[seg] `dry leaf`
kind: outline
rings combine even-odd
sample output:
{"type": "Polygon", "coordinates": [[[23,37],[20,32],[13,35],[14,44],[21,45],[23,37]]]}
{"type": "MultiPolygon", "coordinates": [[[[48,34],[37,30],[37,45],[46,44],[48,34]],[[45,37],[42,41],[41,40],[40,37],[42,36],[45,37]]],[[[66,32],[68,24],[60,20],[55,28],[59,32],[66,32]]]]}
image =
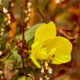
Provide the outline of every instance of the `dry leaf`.
{"type": "Polygon", "coordinates": [[[16,22],[12,22],[14,23],[10,24],[10,28],[9,35],[10,39],[12,36],[13,38],[16,32],[16,22]]]}

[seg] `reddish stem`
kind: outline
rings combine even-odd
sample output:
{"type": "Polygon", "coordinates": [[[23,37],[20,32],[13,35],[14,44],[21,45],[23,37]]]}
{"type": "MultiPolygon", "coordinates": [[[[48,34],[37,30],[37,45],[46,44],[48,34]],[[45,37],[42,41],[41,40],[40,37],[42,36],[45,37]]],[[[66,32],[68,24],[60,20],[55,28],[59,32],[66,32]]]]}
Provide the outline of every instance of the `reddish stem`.
{"type": "Polygon", "coordinates": [[[27,76],[29,75],[26,75],[26,71],[24,61],[24,55],[25,43],[25,39],[24,32],[24,28],[25,24],[24,26],[24,21],[21,21],[22,34],[22,41],[23,43],[22,48],[21,59],[22,57],[22,62],[24,73],[26,80],[27,80],[27,76]]]}
{"type": "Polygon", "coordinates": [[[25,77],[26,78],[27,78],[26,73],[24,62],[24,51],[22,51],[22,55],[21,56],[22,60],[22,64],[25,77]]]}
{"type": "MultiPolygon", "coordinates": [[[[24,61],[24,50],[25,42],[24,29],[24,25],[25,27],[23,19],[20,20],[21,22],[22,34],[22,40],[23,44],[22,47],[22,51],[21,55],[23,68],[25,77],[26,78],[27,78],[26,73],[24,61]]],[[[23,2],[26,0],[21,0],[21,7],[23,12],[24,8],[25,3],[23,2]]],[[[22,11],[22,13],[22,18],[24,15],[22,11]]],[[[26,80],[27,80],[28,79],[26,79],[26,80]]]]}

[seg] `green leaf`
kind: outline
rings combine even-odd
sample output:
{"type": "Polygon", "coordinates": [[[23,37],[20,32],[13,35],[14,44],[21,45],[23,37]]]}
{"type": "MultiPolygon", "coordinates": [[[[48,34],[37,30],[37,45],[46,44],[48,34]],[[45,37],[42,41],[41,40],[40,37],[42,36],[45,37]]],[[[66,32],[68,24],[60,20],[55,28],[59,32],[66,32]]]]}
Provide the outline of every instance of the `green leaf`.
{"type": "Polygon", "coordinates": [[[38,24],[34,26],[29,30],[25,32],[25,39],[27,42],[32,39],[33,39],[36,29],[42,24],[38,24]]]}
{"type": "MultiPolygon", "coordinates": [[[[25,67],[26,74],[27,74],[31,73],[29,72],[32,71],[34,70],[30,67],[25,67]]],[[[18,68],[19,72],[19,74],[24,74],[23,68],[18,68]]]]}
{"type": "MultiPolygon", "coordinates": [[[[18,78],[18,80],[26,80],[25,77],[26,76],[21,76],[23,77],[18,78]]],[[[27,79],[28,80],[32,80],[29,76],[27,79]]]]}
{"type": "Polygon", "coordinates": [[[8,35],[8,33],[7,33],[3,35],[0,40],[1,49],[2,51],[5,50],[5,42],[8,35]]]}
{"type": "Polygon", "coordinates": [[[0,13],[0,29],[2,26],[3,21],[4,23],[4,13],[0,13]]]}
{"type": "Polygon", "coordinates": [[[9,2],[9,0],[2,0],[2,6],[6,8],[8,8],[9,2]]]}
{"type": "Polygon", "coordinates": [[[27,79],[28,80],[32,80],[29,76],[27,79]]]}
{"type": "Polygon", "coordinates": [[[26,76],[23,76],[18,79],[19,80],[26,80],[25,77],[26,76]]]}
{"type": "MultiPolygon", "coordinates": [[[[32,28],[25,32],[25,39],[27,42],[33,39],[36,29],[42,24],[40,23],[41,24],[37,24],[32,27],[32,28]]],[[[19,36],[21,37],[17,38],[21,40],[22,38],[22,36],[19,36]]]]}

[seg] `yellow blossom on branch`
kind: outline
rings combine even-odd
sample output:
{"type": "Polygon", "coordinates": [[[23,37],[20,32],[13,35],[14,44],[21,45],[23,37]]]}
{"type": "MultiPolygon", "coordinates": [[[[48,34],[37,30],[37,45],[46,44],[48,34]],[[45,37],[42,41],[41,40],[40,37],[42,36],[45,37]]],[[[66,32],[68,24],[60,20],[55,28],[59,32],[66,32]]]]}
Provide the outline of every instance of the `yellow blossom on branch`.
{"type": "Polygon", "coordinates": [[[34,39],[34,43],[32,45],[32,54],[31,52],[30,57],[34,64],[39,68],[41,68],[40,64],[39,64],[38,60],[42,60],[40,61],[44,60],[51,61],[52,64],[59,64],[66,63],[70,61],[71,61],[71,55],[72,45],[70,41],[64,37],[58,36],[55,35],[57,34],[55,25],[51,20],[51,22],[47,24],[43,24],[36,30],[34,39]]]}

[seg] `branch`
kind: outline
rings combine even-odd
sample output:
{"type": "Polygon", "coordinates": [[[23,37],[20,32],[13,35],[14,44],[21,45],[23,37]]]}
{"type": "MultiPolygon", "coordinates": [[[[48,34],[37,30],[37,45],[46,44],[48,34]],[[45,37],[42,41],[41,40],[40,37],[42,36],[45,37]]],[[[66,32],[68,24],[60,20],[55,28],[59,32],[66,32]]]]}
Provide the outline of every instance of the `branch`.
{"type": "Polygon", "coordinates": [[[77,39],[79,34],[77,33],[72,37],[73,36],[69,36],[65,33],[66,32],[61,29],[57,28],[57,29],[59,32],[61,34],[68,39],[72,41],[72,40],[76,40],[77,39]]]}
{"type": "MultiPolygon", "coordinates": [[[[27,77],[25,68],[24,59],[24,54],[25,44],[25,40],[24,31],[25,23],[23,19],[19,20],[21,21],[22,34],[22,47],[21,51],[23,51],[19,54],[21,54],[22,61],[24,73],[26,80],[27,80],[28,75],[27,77]]],[[[21,0],[21,5],[22,13],[22,17],[24,17],[24,12],[23,14],[25,2],[27,5],[28,0],[24,1],[26,0],[21,0]]]]}
{"type": "Polygon", "coordinates": [[[43,22],[47,23],[46,19],[45,18],[39,9],[38,7],[37,9],[38,13],[39,13],[43,20],[43,22]]]}

